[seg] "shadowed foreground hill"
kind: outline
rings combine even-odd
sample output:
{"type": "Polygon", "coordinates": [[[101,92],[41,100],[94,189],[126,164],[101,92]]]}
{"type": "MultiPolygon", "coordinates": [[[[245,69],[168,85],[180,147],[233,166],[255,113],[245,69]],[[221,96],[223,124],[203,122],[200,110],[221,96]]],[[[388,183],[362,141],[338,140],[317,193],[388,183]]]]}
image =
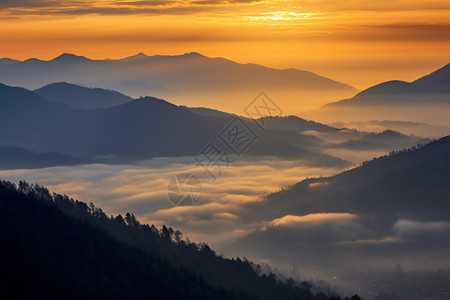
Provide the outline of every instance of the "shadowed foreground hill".
{"type": "Polygon", "coordinates": [[[101,209],[57,194],[52,195],[43,187],[20,182],[18,186],[9,182],[0,181],[0,257],[2,270],[7,276],[0,283],[3,292],[22,298],[106,298],[193,299],[341,299],[337,296],[311,293],[309,284],[299,284],[291,280],[282,283],[274,274],[261,275],[258,266],[244,259],[226,259],[218,255],[205,244],[198,245],[183,239],[181,233],[165,226],[160,230],[152,226],[140,224],[132,214],[107,217],[101,209]]]}

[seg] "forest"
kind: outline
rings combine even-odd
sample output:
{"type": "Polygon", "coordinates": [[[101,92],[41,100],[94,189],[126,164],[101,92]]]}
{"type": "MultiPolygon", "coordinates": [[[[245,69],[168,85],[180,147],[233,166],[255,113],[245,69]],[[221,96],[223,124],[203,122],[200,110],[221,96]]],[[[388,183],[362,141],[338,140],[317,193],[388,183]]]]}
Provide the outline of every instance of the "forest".
{"type": "MultiPolygon", "coordinates": [[[[196,244],[184,238],[180,231],[164,226],[160,230],[153,225],[141,224],[132,213],[108,217],[101,208],[59,194],[51,193],[42,186],[21,181],[17,185],[7,181],[0,181],[0,235],[1,245],[0,250],[1,264],[6,277],[0,282],[3,292],[18,298],[99,298],[113,298],[126,297],[132,299],[150,298],[157,299],[328,299],[338,300],[342,297],[331,291],[315,293],[313,284],[306,282],[296,282],[292,279],[282,280],[272,273],[263,274],[261,267],[244,258],[229,259],[217,254],[205,243],[196,244]]],[[[355,294],[350,299],[354,300],[361,299],[355,294]]]]}

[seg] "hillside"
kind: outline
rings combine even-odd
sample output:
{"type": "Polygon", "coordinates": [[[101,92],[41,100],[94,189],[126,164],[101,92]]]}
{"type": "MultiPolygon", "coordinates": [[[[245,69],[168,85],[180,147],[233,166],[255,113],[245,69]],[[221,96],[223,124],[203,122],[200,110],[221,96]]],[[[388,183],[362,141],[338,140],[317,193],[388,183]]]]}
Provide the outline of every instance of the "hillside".
{"type": "Polygon", "coordinates": [[[350,99],[340,101],[328,104],[324,107],[343,105],[376,105],[389,104],[393,105],[400,104],[449,104],[450,100],[450,64],[447,65],[433,72],[410,83],[396,80],[382,83],[369,88],[359,93],[350,99]]]}
{"type": "Polygon", "coordinates": [[[241,253],[253,259],[268,260],[280,265],[295,265],[306,273],[319,274],[326,280],[331,280],[349,288],[359,287],[357,291],[362,298],[385,293],[394,293],[401,299],[421,299],[432,296],[439,299],[446,294],[450,279],[448,275],[450,242],[446,238],[450,233],[450,136],[421,147],[399,152],[393,152],[389,155],[368,161],[361,166],[333,176],[306,179],[292,186],[267,196],[264,202],[247,205],[248,217],[256,215],[264,219],[263,226],[241,238],[220,245],[227,255],[241,253]],[[427,280],[440,273],[444,274],[439,281],[427,280]],[[422,278],[423,284],[417,285],[416,278],[422,278]],[[347,285],[349,278],[352,284],[347,285]]]}
{"type": "Polygon", "coordinates": [[[309,284],[301,284],[291,281],[283,283],[273,274],[259,274],[258,266],[246,260],[230,260],[217,255],[205,244],[198,245],[183,239],[181,233],[165,226],[160,231],[153,226],[142,225],[130,214],[108,218],[99,208],[55,194],[51,195],[45,188],[21,181],[18,186],[9,182],[0,181],[0,235],[1,245],[0,249],[2,270],[9,274],[0,284],[4,293],[12,293],[17,297],[63,297],[73,299],[81,297],[112,297],[174,299],[340,299],[337,295],[312,294],[309,284]]]}
{"type": "MultiPolygon", "coordinates": [[[[10,129],[0,132],[0,147],[18,147],[40,153],[57,152],[77,157],[89,158],[93,161],[108,162],[106,158],[110,158],[110,163],[118,163],[155,157],[192,156],[196,155],[213,139],[220,143],[218,136],[236,118],[232,116],[225,118],[199,115],[160,99],[149,97],[137,99],[124,104],[108,108],[92,110],[81,110],[73,109],[67,105],[46,100],[35,93],[22,88],[17,88],[0,85],[0,126],[10,129]]],[[[336,166],[344,166],[348,163],[338,158],[312,151],[311,147],[317,143],[319,139],[300,133],[270,129],[263,133],[251,120],[244,120],[257,138],[248,148],[246,155],[269,155],[304,159],[313,164],[336,166]]],[[[226,145],[221,144],[222,149],[228,149],[226,145]]]]}
{"type": "MultiPolygon", "coordinates": [[[[450,107],[450,64],[447,65],[435,71],[412,82],[408,82],[396,80],[384,82],[362,91],[351,98],[329,103],[318,109],[305,112],[305,116],[321,122],[361,122],[369,120],[385,121],[383,120],[395,121],[425,123],[434,126],[429,132],[434,132],[434,137],[448,135],[450,107]]],[[[421,134],[417,127],[415,134],[421,134]]]]}
{"type": "Polygon", "coordinates": [[[56,102],[66,104],[73,108],[90,110],[98,108],[104,108],[111,107],[127,103],[133,100],[132,98],[115,91],[96,88],[89,88],[63,82],[56,83],[50,84],[33,91],[43,98],[56,102]]]}

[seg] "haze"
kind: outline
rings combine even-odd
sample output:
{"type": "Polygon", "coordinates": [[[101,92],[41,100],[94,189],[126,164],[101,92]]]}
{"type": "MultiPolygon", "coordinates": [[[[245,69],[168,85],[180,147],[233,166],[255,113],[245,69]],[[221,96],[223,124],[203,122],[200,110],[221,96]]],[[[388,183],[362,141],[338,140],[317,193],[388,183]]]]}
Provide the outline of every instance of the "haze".
{"type": "Polygon", "coordinates": [[[447,1],[392,1],[388,3],[360,0],[343,3],[323,0],[317,1],[99,1],[72,1],[68,3],[42,0],[1,1],[0,6],[0,56],[18,59],[38,58],[51,59],[66,51],[95,59],[120,58],[143,52],[147,54],[179,54],[195,51],[211,57],[224,57],[243,63],[257,63],[276,68],[293,68],[311,70],[321,75],[342,81],[359,89],[363,89],[387,79],[398,79],[411,81],[443,65],[448,61],[450,50],[450,24],[448,18],[450,6],[447,1]]]}
{"type": "Polygon", "coordinates": [[[450,1],[439,0],[423,1],[235,0],[0,0],[0,229],[0,257],[5,257],[0,266],[9,276],[0,285],[6,294],[28,295],[24,298],[79,298],[224,299],[397,300],[449,299],[450,291],[450,1]]]}

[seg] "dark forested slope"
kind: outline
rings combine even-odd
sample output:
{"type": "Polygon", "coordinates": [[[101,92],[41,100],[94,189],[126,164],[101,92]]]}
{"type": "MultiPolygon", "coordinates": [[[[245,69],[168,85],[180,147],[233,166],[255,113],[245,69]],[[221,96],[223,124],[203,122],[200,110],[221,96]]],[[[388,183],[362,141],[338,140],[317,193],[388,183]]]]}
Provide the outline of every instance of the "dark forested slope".
{"type": "Polygon", "coordinates": [[[132,214],[107,217],[100,208],[56,194],[51,195],[44,187],[20,182],[18,186],[10,182],[0,181],[0,260],[3,272],[8,275],[0,284],[3,291],[21,298],[78,298],[117,297],[164,299],[241,299],[249,298],[262,299],[340,299],[336,296],[311,293],[309,284],[299,284],[292,281],[282,282],[273,274],[261,275],[258,266],[244,259],[226,259],[218,255],[205,244],[196,244],[182,238],[181,233],[165,226],[160,230],[153,226],[141,225],[132,214]]]}

